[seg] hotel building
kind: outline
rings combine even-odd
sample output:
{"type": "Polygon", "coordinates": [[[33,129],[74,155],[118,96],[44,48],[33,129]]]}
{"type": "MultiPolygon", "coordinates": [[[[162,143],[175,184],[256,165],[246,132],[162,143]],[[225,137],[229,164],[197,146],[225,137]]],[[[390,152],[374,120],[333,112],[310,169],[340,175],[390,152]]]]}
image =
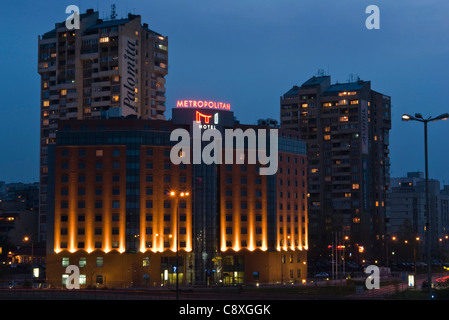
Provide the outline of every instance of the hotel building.
{"type": "Polygon", "coordinates": [[[310,254],[316,258],[325,257],[331,253],[330,246],[345,245],[348,257],[364,259],[385,259],[385,229],[386,193],[389,186],[389,132],[391,128],[391,101],[390,97],[371,89],[371,82],[359,80],[355,82],[331,84],[331,76],[320,76],[311,78],[299,86],[294,86],[280,98],[280,109],[281,127],[299,132],[301,138],[307,142],[308,168],[308,201],[310,254]]]}
{"type": "Polygon", "coordinates": [[[50,209],[47,245],[47,281],[53,286],[62,286],[66,280],[65,267],[69,265],[79,265],[82,286],[105,286],[109,287],[174,285],[178,271],[180,286],[216,284],[300,282],[306,281],[308,238],[307,219],[307,170],[306,147],[298,132],[259,125],[244,125],[236,121],[232,111],[203,108],[178,107],[173,109],[173,120],[115,119],[65,120],[59,122],[56,143],[49,146],[49,197],[50,209]],[[248,162],[250,150],[247,146],[242,154],[236,147],[231,152],[243,156],[243,164],[199,163],[194,162],[174,164],[170,153],[178,141],[170,141],[171,133],[177,128],[192,133],[199,125],[203,131],[207,122],[209,127],[222,133],[227,129],[246,131],[252,129],[278,130],[278,171],[272,175],[263,175],[259,173],[264,164],[248,162]]]}
{"type": "Polygon", "coordinates": [[[129,14],[125,19],[100,20],[98,12],[91,9],[80,15],[80,28],[68,30],[64,22],[54,24],[56,28],[38,37],[38,69],[41,79],[40,180],[40,218],[39,241],[46,241],[46,222],[48,213],[48,151],[49,145],[55,143],[59,120],[76,119],[97,119],[103,117],[125,117],[131,115],[144,119],[165,119],[165,77],[167,73],[168,52],[167,54],[168,38],[149,29],[146,23],[141,24],[141,16],[129,14]]]}

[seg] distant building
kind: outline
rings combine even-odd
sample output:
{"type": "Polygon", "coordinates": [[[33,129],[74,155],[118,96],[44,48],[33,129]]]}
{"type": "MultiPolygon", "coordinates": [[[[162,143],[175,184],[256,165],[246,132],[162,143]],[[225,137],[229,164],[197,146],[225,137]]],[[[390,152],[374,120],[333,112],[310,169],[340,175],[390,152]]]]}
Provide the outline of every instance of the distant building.
{"type": "Polygon", "coordinates": [[[5,200],[6,192],[6,185],[4,181],[0,181],[0,200],[5,200]]]}
{"type": "Polygon", "coordinates": [[[302,139],[307,142],[308,156],[308,199],[310,250],[310,255],[316,258],[325,257],[331,253],[328,248],[335,242],[345,244],[347,252],[353,258],[377,260],[384,258],[386,192],[389,184],[389,133],[391,126],[391,97],[372,90],[370,81],[359,80],[354,82],[331,84],[331,76],[319,76],[311,78],[299,86],[294,86],[280,98],[280,119],[282,128],[298,131],[302,139]]]}
{"type": "MultiPolygon", "coordinates": [[[[426,212],[426,205],[425,178],[423,172],[409,172],[406,177],[391,178],[391,187],[387,194],[387,227],[390,244],[390,254],[393,247],[394,243],[414,242],[418,239],[417,246],[420,250],[420,258],[424,258],[427,256],[426,241],[427,241],[426,230],[427,217],[426,212]]],[[[445,250],[449,248],[449,185],[440,190],[440,181],[429,178],[429,195],[431,216],[432,250],[432,257],[436,259],[441,257],[445,250]]]]}
{"type": "MultiPolygon", "coordinates": [[[[38,217],[37,212],[27,208],[26,203],[21,201],[0,201],[0,255],[2,262],[13,262],[12,258],[19,248],[32,247],[32,242],[37,244],[38,234],[38,217]]],[[[38,256],[35,256],[35,262],[38,262],[38,256]]]]}
{"type": "Polygon", "coordinates": [[[40,36],[38,40],[38,72],[41,77],[41,89],[40,174],[40,215],[39,240],[44,241],[46,237],[46,220],[48,212],[48,146],[55,143],[59,120],[72,119],[93,119],[131,116],[144,119],[165,119],[165,77],[168,72],[168,38],[150,29],[146,23],[142,23],[140,15],[129,14],[127,18],[106,20],[100,19],[99,12],[90,9],[80,15],[80,28],[72,30],[66,28],[65,21],[55,23],[55,28],[40,36]]]}
{"type": "Polygon", "coordinates": [[[35,211],[35,214],[38,215],[39,203],[39,183],[24,183],[18,182],[20,183],[9,183],[5,185],[5,194],[3,200],[10,201],[16,201],[24,203],[27,209],[35,211]]]}

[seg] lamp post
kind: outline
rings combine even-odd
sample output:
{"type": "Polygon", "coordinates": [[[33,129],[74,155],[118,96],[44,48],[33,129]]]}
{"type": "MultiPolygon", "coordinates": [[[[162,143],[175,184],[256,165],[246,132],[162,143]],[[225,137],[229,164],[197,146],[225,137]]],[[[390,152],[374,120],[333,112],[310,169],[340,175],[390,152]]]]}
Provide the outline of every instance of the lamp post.
{"type": "Polygon", "coordinates": [[[426,229],[427,251],[427,260],[428,268],[427,273],[428,279],[428,289],[431,294],[431,285],[432,281],[431,270],[431,225],[430,208],[429,193],[428,184],[429,180],[428,173],[428,152],[427,129],[427,123],[442,120],[446,120],[449,118],[449,114],[445,113],[434,118],[430,117],[425,119],[420,113],[416,113],[414,117],[405,113],[402,117],[402,121],[416,121],[420,122],[424,124],[424,133],[425,155],[425,182],[426,204],[426,229]]]}
{"type": "Polygon", "coordinates": [[[34,241],[30,238],[32,237],[26,236],[23,239],[24,242],[26,242],[30,241],[31,243],[31,268],[33,268],[34,252],[34,241]]]}
{"type": "Polygon", "coordinates": [[[183,198],[189,196],[189,192],[181,192],[177,193],[176,191],[170,191],[170,196],[176,199],[176,252],[176,300],[179,300],[179,246],[178,248],[179,240],[179,198],[183,198]]]}

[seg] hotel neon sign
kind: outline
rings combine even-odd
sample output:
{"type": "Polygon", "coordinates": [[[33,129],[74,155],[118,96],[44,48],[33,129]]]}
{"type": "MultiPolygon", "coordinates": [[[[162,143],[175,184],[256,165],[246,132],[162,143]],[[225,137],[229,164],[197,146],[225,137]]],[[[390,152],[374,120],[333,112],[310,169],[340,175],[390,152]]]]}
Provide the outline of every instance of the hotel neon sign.
{"type": "Polygon", "coordinates": [[[227,110],[231,110],[230,104],[228,103],[212,101],[200,100],[178,100],[176,104],[177,109],[178,108],[199,108],[212,109],[227,110]]]}

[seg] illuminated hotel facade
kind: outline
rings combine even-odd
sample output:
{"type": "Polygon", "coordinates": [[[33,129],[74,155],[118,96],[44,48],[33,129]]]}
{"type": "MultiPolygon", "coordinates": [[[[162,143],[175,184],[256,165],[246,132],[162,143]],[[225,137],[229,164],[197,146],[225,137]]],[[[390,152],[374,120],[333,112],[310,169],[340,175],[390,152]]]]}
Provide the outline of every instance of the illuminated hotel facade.
{"type": "Polygon", "coordinates": [[[278,128],[278,167],[275,175],[261,175],[259,163],[173,164],[170,153],[176,142],[170,140],[171,131],[182,128],[191,133],[196,125],[209,121],[214,122],[213,130],[238,129],[264,129],[268,132],[274,127],[239,124],[234,118],[232,111],[209,108],[178,107],[173,110],[172,120],[112,119],[61,121],[56,142],[50,149],[49,176],[55,187],[49,190],[52,205],[47,244],[47,281],[54,286],[62,286],[66,278],[65,266],[76,265],[80,267],[81,285],[116,287],[174,285],[178,271],[180,285],[200,285],[215,284],[301,282],[306,281],[308,239],[307,218],[307,169],[305,144],[297,132],[278,128]]]}

